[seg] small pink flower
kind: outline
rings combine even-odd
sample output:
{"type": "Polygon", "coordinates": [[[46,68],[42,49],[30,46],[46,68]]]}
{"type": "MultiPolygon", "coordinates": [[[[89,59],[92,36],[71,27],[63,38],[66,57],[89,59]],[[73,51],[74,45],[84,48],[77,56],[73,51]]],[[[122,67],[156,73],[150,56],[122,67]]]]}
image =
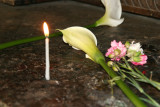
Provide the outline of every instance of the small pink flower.
{"type": "Polygon", "coordinates": [[[135,65],[142,65],[142,67],[144,63],[145,65],[147,63],[147,59],[148,59],[147,55],[140,55],[140,56],[141,61],[139,62],[132,62],[134,61],[130,62],[135,65]]]}
{"type": "Polygon", "coordinates": [[[122,44],[122,42],[116,42],[116,40],[115,40],[111,42],[111,49],[110,47],[105,55],[107,58],[110,54],[115,55],[114,50],[119,49],[120,50],[120,54],[118,56],[114,56],[116,57],[111,59],[114,60],[119,61],[120,59],[121,58],[126,55],[126,53],[127,49],[126,49],[125,45],[122,44]]]}

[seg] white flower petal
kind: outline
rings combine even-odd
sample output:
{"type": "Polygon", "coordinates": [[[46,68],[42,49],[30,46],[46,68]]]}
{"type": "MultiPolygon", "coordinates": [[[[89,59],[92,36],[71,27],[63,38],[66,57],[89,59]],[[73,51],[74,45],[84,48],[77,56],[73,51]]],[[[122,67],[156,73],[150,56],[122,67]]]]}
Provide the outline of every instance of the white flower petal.
{"type": "MultiPolygon", "coordinates": [[[[144,53],[143,52],[143,48],[142,50],[140,43],[134,43],[134,41],[132,41],[128,49],[130,51],[132,51],[141,52],[142,56],[144,53]]],[[[128,54],[129,54],[129,53],[128,52],[128,54]]]]}
{"type": "Polygon", "coordinates": [[[121,5],[120,0],[106,0],[107,4],[106,7],[106,11],[107,11],[109,16],[114,19],[120,19],[121,17],[122,12],[122,8],[121,5]]]}
{"type": "Polygon", "coordinates": [[[116,20],[114,19],[109,18],[111,19],[107,19],[109,20],[105,23],[108,25],[112,27],[115,27],[121,24],[124,20],[124,18],[116,20]]]}
{"type": "Polygon", "coordinates": [[[73,46],[71,47],[76,50],[81,50],[73,46]]]}
{"type": "Polygon", "coordinates": [[[101,0],[101,1],[106,8],[106,3],[107,5],[106,1],[107,0],[101,0]]]}
{"type": "MultiPolygon", "coordinates": [[[[79,33],[79,36],[83,36],[83,40],[85,41],[85,36],[89,36],[87,38],[89,37],[95,44],[96,46],[97,44],[97,40],[95,36],[92,32],[85,28],[77,26],[73,26],[75,27],[70,27],[64,30],[71,31],[72,31],[73,37],[74,35],[74,33],[75,31],[77,36],[79,33]]],[[[65,36],[63,36],[63,40],[65,40],[64,42],[67,40],[65,39],[69,39],[65,36]]],[[[76,49],[78,49],[78,47],[74,46],[72,46],[76,49]]],[[[75,40],[75,42],[76,42],[76,41],[75,40]]],[[[68,42],[67,41],[67,43],[68,43],[68,42]]]]}
{"type": "Polygon", "coordinates": [[[85,54],[85,57],[89,59],[93,60],[89,55],[85,54]]]}
{"type": "Polygon", "coordinates": [[[62,38],[65,43],[67,43],[64,36],[62,38]]]}

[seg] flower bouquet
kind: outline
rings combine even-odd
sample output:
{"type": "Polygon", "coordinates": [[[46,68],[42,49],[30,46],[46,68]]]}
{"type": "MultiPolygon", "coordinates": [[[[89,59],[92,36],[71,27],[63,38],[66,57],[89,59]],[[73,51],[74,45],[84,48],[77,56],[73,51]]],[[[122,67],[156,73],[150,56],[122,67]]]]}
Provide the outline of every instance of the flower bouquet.
{"type": "Polygon", "coordinates": [[[107,57],[111,59],[112,60],[107,62],[108,66],[112,67],[112,69],[118,73],[123,79],[123,80],[128,79],[130,84],[132,85],[140,91],[140,93],[144,94],[148,99],[140,98],[143,100],[147,102],[156,107],[160,107],[160,104],[153,99],[146,93],[145,92],[143,88],[142,88],[138,82],[143,82],[151,85],[157,89],[158,90],[160,90],[160,83],[155,81],[150,78],[150,79],[143,74],[145,74],[144,70],[143,72],[140,71],[134,66],[139,66],[138,65],[142,66],[147,63],[147,59],[148,59],[147,55],[145,55],[142,48],[141,47],[140,43],[134,43],[134,41],[131,42],[133,43],[126,42],[125,45],[120,42],[116,42],[116,40],[115,40],[111,42],[111,48],[108,49],[105,55],[107,57]],[[129,64],[130,63],[133,65],[132,66],[129,64]]]}

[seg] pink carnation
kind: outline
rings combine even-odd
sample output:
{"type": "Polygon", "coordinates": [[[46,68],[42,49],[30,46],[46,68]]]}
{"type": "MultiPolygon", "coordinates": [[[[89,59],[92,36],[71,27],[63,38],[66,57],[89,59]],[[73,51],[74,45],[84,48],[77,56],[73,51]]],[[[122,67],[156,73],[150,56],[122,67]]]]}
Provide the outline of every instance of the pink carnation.
{"type": "Polygon", "coordinates": [[[139,62],[131,62],[132,64],[137,65],[142,65],[147,63],[147,59],[148,59],[147,55],[140,55],[140,57],[141,61],[139,62]]]}
{"type": "Polygon", "coordinates": [[[116,40],[115,40],[111,42],[111,49],[110,47],[105,55],[107,58],[110,54],[115,55],[114,52],[114,50],[119,49],[121,51],[120,55],[116,56],[115,59],[113,57],[112,60],[113,60],[119,61],[121,57],[125,56],[126,54],[127,49],[126,49],[125,45],[122,44],[122,42],[116,42],[116,40]]]}

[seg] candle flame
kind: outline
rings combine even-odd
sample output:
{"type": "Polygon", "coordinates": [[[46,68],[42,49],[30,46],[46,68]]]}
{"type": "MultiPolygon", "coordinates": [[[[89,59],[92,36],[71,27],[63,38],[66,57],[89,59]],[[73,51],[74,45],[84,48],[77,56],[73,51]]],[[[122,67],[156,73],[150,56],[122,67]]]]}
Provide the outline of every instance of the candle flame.
{"type": "Polygon", "coordinates": [[[44,34],[47,38],[49,35],[49,31],[48,26],[46,22],[44,22],[43,25],[44,34]]]}

